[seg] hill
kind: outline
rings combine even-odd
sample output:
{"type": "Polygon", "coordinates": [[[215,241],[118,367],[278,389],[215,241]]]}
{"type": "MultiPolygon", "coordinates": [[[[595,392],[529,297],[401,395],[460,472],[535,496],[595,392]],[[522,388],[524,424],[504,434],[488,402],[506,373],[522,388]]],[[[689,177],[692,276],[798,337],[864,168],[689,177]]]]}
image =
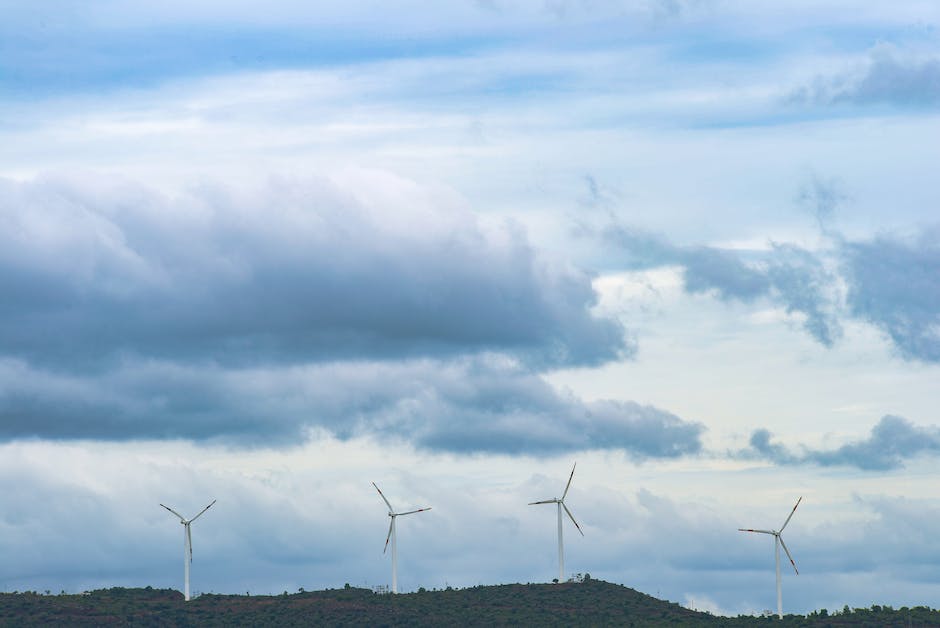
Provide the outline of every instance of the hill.
{"type": "Polygon", "coordinates": [[[860,626],[940,626],[940,612],[923,607],[896,610],[877,606],[868,609],[844,610],[837,613],[817,612],[807,616],[788,615],[781,623],[774,618],[744,617],[726,618],[693,611],[619,585],[591,579],[560,584],[520,584],[427,591],[396,595],[378,595],[367,589],[354,588],[265,596],[205,594],[185,604],[181,593],[171,590],[113,588],[75,595],[40,595],[33,592],[0,594],[0,626],[306,626],[464,626],[473,625],[602,626],[798,626],[829,627],[860,626]]]}

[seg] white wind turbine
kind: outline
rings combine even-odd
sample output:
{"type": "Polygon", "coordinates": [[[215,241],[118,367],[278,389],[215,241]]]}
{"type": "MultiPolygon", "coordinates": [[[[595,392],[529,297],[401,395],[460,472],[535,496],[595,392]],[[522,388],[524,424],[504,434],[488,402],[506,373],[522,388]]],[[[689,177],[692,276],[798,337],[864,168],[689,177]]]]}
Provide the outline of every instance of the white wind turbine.
{"type": "Polygon", "coordinates": [[[567,485],[561,498],[555,498],[533,502],[528,505],[549,504],[553,503],[557,505],[557,520],[558,552],[559,568],[558,583],[564,582],[564,561],[563,538],[563,525],[562,508],[565,511],[583,537],[583,532],[564,502],[566,496],[570,487],[576,465],[576,462],[572,469],[567,485]]]}
{"type": "Polygon", "coordinates": [[[389,508],[388,516],[390,517],[390,525],[383,553],[388,550],[389,542],[391,542],[392,572],[392,593],[398,593],[397,582],[397,554],[396,531],[396,517],[432,510],[430,507],[404,512],[396,513],[387,499],[377,486],[373,481],[373,485],[389,508]]]}
{"type": "Polygon", "coordinates": [[[797,576],[799,572],[792,557],[785,544],[781,535],[783,531],[789,522],[803,497],[800,497],[793,508],[790,514],[781,527],[779,531],[771,530],[745,529],[739,529],[739,531],[767,534],[773,535],[775,540],[776,585],[777,599],[777,612],[779,618],[783,619],[782,606],[782,591],[780,565],[780,556],[779,552],[781,544],[786,553],[797,576]]]}
{"type": "Polygon", "coordinates": [[[195,516],[188,520],[172,509],[161,503],[160,505],[180,519],[180,523],[184,526],[184,585],[185,583],[184,593],[185,601],[190,601],[190,566],[192,558],[191,524],[209,509],[218,500],[214,500],[195,516]]]}

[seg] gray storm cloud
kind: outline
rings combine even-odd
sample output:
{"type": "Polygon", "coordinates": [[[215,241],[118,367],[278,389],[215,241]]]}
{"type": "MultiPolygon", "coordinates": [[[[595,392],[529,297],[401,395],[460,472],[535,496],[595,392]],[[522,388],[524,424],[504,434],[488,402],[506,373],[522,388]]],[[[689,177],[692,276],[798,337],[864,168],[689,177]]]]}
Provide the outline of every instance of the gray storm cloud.
{"type": "Polygon", "coordinates": [[[0,330],[2,353],[55,369],[92,368],[121,356],[132,355],[176,361],[199,361],[242,365],[315,361],[345,358],[450,355],[487,350],[503,351],[534,365],[595,365],[632,353],[618,321],[591,315],[596,299],[588,273],[541,258],[518,228],[507,224],[485,229],[471,212],[427,197],[405,182],[381,179],[366,184],[387,186],[394,202],[362,201],[324,178],[301,181],[272,181],[267,188],[243,196],[225,188],[203,188],[173,199],[134,185],[91,185],[45,180],[30,183],[0,182],[0,203],[4,228],[0,233],[0,278],[5,324],[0,330]]]}
{"type": "Polygon", "coordinates": [[[617,449],[636,459],[674,457],[699,452],[703,427],[660,409],[624,401],[584,401],[553,388],[539,373],[558,366],[594,365],[633,354],[619,321],[591,314],[597,298],[588,273],[543,259],[513,224],[485,225],[455,202],[389,176],[374,176],[370,195],[355,196],[328,180],[276,181],[253,193],[209,185],[174,199],[128,182],[45,179],[28,183],[0,182],[4,228],[0,233],[0,286],[5,324],[0,330],[0,439],[186,439],[246,446],[292,443],[321,428],[341,438],[381,435],[435,451],[549,454],[582,449],[617,449]]]}
{"type": "Polygon", "coordinates": [[[584,401],[555,389],[540,377],[504,360],[484,357],[443,361],[431,360],[334,363],[277,369],[240,370],[183,366],[165,363],[129,364],[112,373],[81,376],[63,376],[33,370],[21,362],[0,362],[0,439],[39,437],[51,439],[92,438],[106,440],[180,438],[248,446],[285,444],[302,440],[307,429],[321,428],[341,438],[375,435],[407,442],[432,451],[550,454],[587,449],[621,450],[635,459],[670,458],[700,452],[703,426],[654,407],[620,401],[584,401]]]}

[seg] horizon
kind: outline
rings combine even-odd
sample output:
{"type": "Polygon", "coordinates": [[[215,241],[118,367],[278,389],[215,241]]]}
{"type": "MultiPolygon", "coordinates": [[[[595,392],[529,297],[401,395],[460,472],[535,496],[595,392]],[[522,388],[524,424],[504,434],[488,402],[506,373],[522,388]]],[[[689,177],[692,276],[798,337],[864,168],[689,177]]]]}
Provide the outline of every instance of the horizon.
{"type": "Polygon", "coordinates": [[[800,575],[781,562],[784,614],[878,605],[938,607],[940,543],[931,532],[940,511],[938,490],[940,343],[940,189],[935,182],[940,132],[940,5],[913,0],[863,7],[840,0],[775,4],[718,0],[467,0],[443,6],[409,0],[393,9],[372,0],[340,6],[274,0],[263,10],[244,2],[169,2],[143,8],[109,0],[32,5],[0,2],[0,287],[0,556],[0,591],[150,586],[183,589],[179,526],[160,503],[187,514],[219,500],[193,527],[192,589],[281,593],[335,582],[392,584],[385,507],[370,482],[398,509],[433,508],[396,524],[400,589],[495,582],[550,582],[557,573],[556,514],[527,504],[562,494],[569,469],[578,464],[566,501],[584,534],[565,518],[565,568],[718,615],[754,614],[776,606],[773,542],[738,528],[777,530],[801,496],[785,538],[800,575]]]}

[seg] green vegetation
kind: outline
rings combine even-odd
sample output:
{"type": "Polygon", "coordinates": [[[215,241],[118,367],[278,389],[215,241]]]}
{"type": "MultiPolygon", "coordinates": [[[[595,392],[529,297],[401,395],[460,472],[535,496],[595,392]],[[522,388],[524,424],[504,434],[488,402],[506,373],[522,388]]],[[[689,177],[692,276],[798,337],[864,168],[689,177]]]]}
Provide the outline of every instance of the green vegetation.
{"type": "Polygon", "coordinates": [[[186,604],[181,593],[171,590],[111,588],[78,595],[43,595],[33,592],[0,594],[0,626],[304,626],[508,626],[701,626],[872,627],[940,626],[940,612],[924,607],[895,609],[879,606],[834,612],[818,611],[806,616],[789,615],[779,622],[776,618],[752,617],[723,618],[693,611],[622,586],[587,578],[583,581],[558,584],[522,584],[437,590],[397,595],[378,595],[369,590],[345,585],[343,589],[265,596],[205,594],[186,604]]]}

